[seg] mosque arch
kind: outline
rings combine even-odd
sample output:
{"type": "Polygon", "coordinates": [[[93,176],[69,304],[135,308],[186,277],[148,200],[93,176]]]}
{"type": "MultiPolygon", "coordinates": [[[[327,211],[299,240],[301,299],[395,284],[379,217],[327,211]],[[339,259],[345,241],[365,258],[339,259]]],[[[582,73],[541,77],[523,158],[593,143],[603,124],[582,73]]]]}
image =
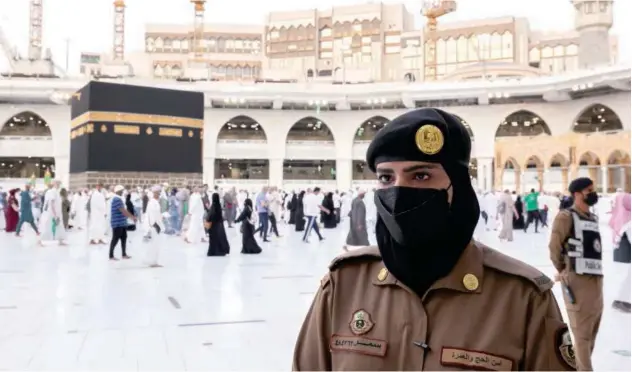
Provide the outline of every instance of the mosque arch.
{"type": "Polygon", "coordinates": [[[218,134],[218,141],[227,140],[260,140],[267,141],[267,136],[262,126],[254,119],[249,116],[243,115],[239,115],[229,120],[223,125],[218,134]]]}
{"type": "Polygon", "coordinates": [[[504,163],[503,169],[510,170],[519,171],[520,169],[520,167],[518,161],[512,157],[510,157],[506,159],[504,163]]]}
{"type": "Polygon", "coordinates": [[[589,106],[583,110],[580,113],[572,124],[572,130],[576,133],[587,133],[613,131],[623,130],[623,125],[619,117],[612,109],[605,105],[598,103],[589,106]]]}
{"type": "Polygon", "coordinates": [[[569,166],[569,162],[567,158],[563,155],[559,153],[555,153],[550,159],[548,165],[549,168],[566,168],[569,166]]]}
{"type": "Polygon", "coordinates": [[[543,134],[551,135],[551,131],[547,123],[538,115],[530,111],[524,110],[519,110],[508,115],[499,125],[494,138],[505,137],[528,136],[535,136],[543,134]]]}
{"type": "Polygon", "coordinates": [[[326,123],[316,117],[308,116],[300,119],[292,125],[286,137],[286,142],[295,141],[319,141],[334,142],[335,140],[333,133],[326,123]]]}
{"type": "Polygon", "coordinates": [[[528,169],[544,169],[544,162],[538,157],[539,156],[533,155],[529,157],[528,157],[526,161],[524,166],[525,170],[528,169]]]}
{"type": "Polygon", "coordinates": [[[615,150],[610,153],[610,154],[607,159],[609,159],[607,161],[608,165],[625,165],[630,166],[631,159],[630,158],[630,154],[627,152],[623,150],[615,150]]]}
{"type": "Polygon", "coordinates": [[[601,165],[601,161],[599,157],[594,152],[590,151],[585,151],[579,158],[579,166],[582,167],[594,167],[599,166],[601,165]]]}
{"type": "Polygon", "coordinates": [[[0,136],[30,136],[51,137],[52,134],[48,124],[41,116],[31,111],[23,111],[12,116],[5,121],[0,129],[0,136]]]}
{"type": "Polygon", "coordinates": [[[391,120],[379,115],[377,115],[367,119],[363,122],[360,125],[357,129],[354,138],[354,142],[358,142],[371,141],[379,131],[387,125],[391,120]]]}

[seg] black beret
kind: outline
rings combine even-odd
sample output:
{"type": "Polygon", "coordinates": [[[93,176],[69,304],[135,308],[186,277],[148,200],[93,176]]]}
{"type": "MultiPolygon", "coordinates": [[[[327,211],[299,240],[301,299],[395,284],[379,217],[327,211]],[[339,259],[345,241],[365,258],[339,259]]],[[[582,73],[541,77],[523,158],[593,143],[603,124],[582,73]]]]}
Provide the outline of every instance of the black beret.
{"type": "Polygon", "coordinates": [[[469,167],[471,150],[471,140],[468,132],[459,118],[442,110],[434,108],[423,108],[407,112],[397,117],[378,132],[370,144],[366,156],[367,164],[374,173],[379,163],[393,161],[421,161],[445,164],[449,163],[469,167]]]}
{"type": "Polygon", "coordinates": [[[593,181],[589,178],[585,177],[581,177],[574,179],[569,185],[568,189],[571,194],[572,194],[576,192],[580,192],[592,185],[593,185],[593,181]]]}

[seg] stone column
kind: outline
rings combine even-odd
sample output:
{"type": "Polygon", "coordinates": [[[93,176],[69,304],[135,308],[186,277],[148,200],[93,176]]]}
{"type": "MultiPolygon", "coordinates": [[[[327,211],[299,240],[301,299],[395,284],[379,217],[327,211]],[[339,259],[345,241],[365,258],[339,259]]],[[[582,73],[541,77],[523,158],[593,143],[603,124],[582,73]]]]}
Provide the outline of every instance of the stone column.
{"type": "Polygon", "coordinates": [[[608,175],[609,177],[608,167],[606,166],[602,166],[601,169],[602,192],[603,194],[608,193],[609,179],[608,175]]]}
{"type": "Polygon", "coordinates": [[[65,155],[60,156],[55,156],[55,179],[61,181],[64,187],[69,187],[70,183],[69,164],[69,156],[65,155]]]}
{"type": "Polygon", "coordinates": [[[336,161],[336,182],[338,190],[347,190],[351,188],[352,180],[352,159],[345,159],[337,158],[336,161]]]}
{"type": "Polygon", "coordinates": [[[478,170],[477,174],[478,180],[477,179],[478,186],[481,190],[485,191],[489,191],[494,188],[492,164],[493,164],[493,158],[489,157],[477,157],[477,166],[478,170]]]}
{"type": "Polygon", "coordinates": [[[569,168],[565,168],[561,170],[562,174],[562,192],[566,192],[567,188],[568,190],[569,182],[569,175],[570,171],[569,168]]]}
{"type": "Polygon", "coordinates": [[[269,159],[269,186],[275,186],[282,188],[283,186],[283,159],[274,158],[276,159],[269,159]]]}
{"type": "Polygon", "coordinates": [[[208,184],[210,189],[211,189],[214,184],[215,174],[215,158],[209,157],[204,157],[203,160],[203,183],[208,184]]]}

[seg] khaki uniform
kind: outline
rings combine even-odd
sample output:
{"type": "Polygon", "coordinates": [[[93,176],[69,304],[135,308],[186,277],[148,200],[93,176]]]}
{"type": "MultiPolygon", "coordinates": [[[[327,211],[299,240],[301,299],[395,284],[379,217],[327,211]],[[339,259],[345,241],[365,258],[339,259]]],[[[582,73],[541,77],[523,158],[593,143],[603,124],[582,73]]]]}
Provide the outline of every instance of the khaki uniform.
{"type": "MultiPolygon", "coordinates": [[[[559,273],[563,273],[563,280],[571,290],[575,298],[575,304],[571,303],[567,293],[563,290],[565,303],[569,319],[569,323],[574,339],[577,370],[592,370],[591,355],[594,348],[603,310],[603,277],[595,275],[579,275],[569,270],[571,266],[569,257],[565,254],[564,246],[568,238],[572,236],[573,220],[571,213],[565,210],[558,213],[554,221],[549,245],[551,261],[559,273]]],[[[575,210],[584,217],[588,217],[585,213],[575,210]]]]}
{"type": "Polygon", "coordinates": [[[387,271],[382,261],[377,247],[367,247],[347,253],[335,259],[330,267],[330,272],[324,277],[298,337],[293,362],[293,370],[575,370],[570,336],[551,290],[552,284],[550,279],[535,269],[478,243],[470,243],[449,275],[434,283],[422,299],[387,271]]]}

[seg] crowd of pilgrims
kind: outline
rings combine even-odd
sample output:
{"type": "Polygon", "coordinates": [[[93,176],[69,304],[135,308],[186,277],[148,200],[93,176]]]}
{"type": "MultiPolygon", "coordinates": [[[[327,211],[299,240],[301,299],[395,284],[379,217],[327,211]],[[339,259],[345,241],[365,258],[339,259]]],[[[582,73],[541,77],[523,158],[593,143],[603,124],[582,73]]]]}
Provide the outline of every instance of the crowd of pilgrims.
{"type": "MultiPolygon", "coordinates": [[[[66,245],[67,230],[82,230],[86,232],[88,243],[93,245],[110,244],[105,240],[112,235],[113,227],[110,222],[112,200],[117,196],[121,197],[128,212],[134,219],[128,219],[127,231],[141,231],[146,243],[156,231],[163,235],[179,236],[186,243],[208,242],[207,256],[224,256],[231,252],[225,228],[233,228],[238,222],[242,238],[242,254],[257,254],[263,250],[255,237],[258,233],[261,242],[268,242],[267,236],[280,236],[277,227],[277,222],[292,225],[287,230],[301,232],[308,230],[309,217],[303,204],[309,197],[320,205],[320,217],[316,223],[326,229],[336,228],[343,216],[351,216],[351,205],[355,204],[353,219],[365,221],[368,215],[363,202],[364,191],[358,190],[346,192],[320,192],[318,188],[287,192],[271,187],[265,187],[258,191],[215,188],[211,190],[207,186],[178,188],[165,184],[146,189],[132,187],[117,189],[113,186],[105,187],[98,185],[91,190],[87,189],[69,192],[56,181],[52,181],[46,190],[34,190],[29,183],[21,189],[16,188],[5,191],[0,188],[0,229],[20,236],[26,223],[40,236],[39,245],[44,241],[58,241],[60,245],[66,245]],[[154,195],[160,207],[160,216],[148,218],[148,206],[154,195]],[[161,219],[159,226],[154,226],[157,219],[161,219]],[[61,216],[58,221],[50,216],[61,216]],[[359,203],[352,203],[355,196],[359,203]]],[[[354,224],[365,231],[351,231],[347,242],[351,246],[368,245],[366,222],[354,224]]],[[[302,240],[307,241],[307,233],[302,240]]],[[[128,258],[124,251],[123,258],[128,258]]]]}

